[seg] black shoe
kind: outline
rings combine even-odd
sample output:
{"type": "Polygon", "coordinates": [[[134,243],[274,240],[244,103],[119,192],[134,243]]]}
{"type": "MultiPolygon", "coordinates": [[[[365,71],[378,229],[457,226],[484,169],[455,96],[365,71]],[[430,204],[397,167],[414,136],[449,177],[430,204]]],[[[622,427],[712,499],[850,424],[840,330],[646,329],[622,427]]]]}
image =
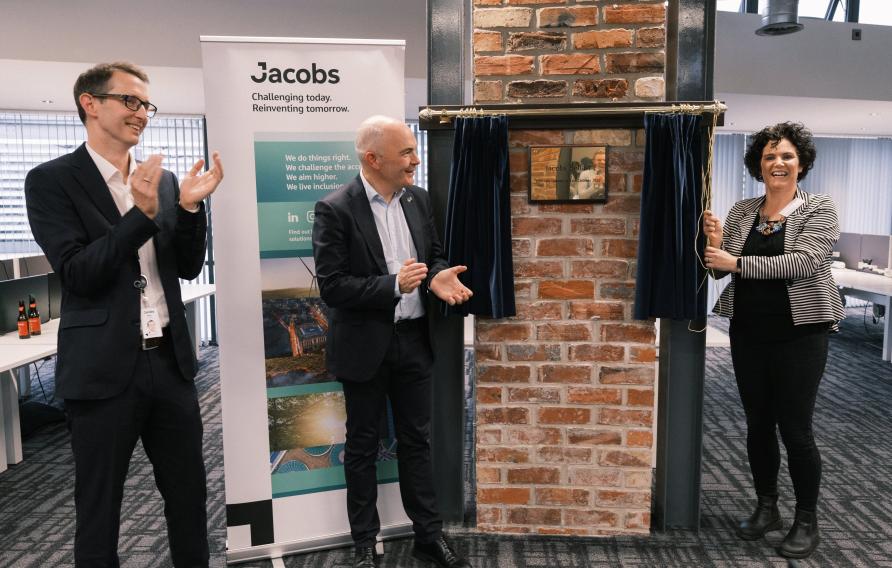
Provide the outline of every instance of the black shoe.
{"type": "Polygon", "coordinates": [[[755,540],[763,537],[765,533],[784,528],[782,523],[777,505],[778,496],[773,496],[759,495],[756,509],[749,518],[742,521],[738,526],[735,533],[742,539],[747,540],[755,540]]]}
{"type": "Polygon", "coordinates": [[[819,534],[816,513],[813,511],[804,511],[797,508],[795,514],[795,519],[791,528],[778,549],[778,551],[782,556],[790,558],[804,558],[809,556],[815,549],[819,542],[819,534]]]}
{"type": "Polygon", "coordinates": [[[354,549],[354,559],[353,568],[376,568],[376,554],[373,546],[356,546],[354,549]]]}
{"type": "Polygon", "coordinates": [[[443,568],[472,568],[466,559],[456,554],[442,533],[434,542],[426,543],[414,542],[412,553],[413,557],[422,560],[432,562],[443,568]]]}

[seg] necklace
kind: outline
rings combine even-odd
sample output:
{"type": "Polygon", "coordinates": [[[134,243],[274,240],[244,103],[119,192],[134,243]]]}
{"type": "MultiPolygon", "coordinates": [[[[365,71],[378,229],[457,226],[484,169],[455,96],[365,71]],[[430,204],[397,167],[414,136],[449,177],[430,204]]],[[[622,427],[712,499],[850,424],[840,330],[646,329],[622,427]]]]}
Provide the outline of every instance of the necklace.
{"type": "Polygon", "coordinates": [[[753,229],[765,236],[769,236],[782,230],[784,223],[785,217],[781,215],[779,220],[767,220],[760,212],[759,219],[760,223],[753,229]]]}
{"type": "Polygon", "coordinates": [[[759,215],[759,223],[754,228],[754,230],[765,236],[769,236],[779,232],[783,229],[784,223],[788,215],[797,209],[805,201],[801,198],[797,197],[789,203],[778,213],[779,219],[775,220],[769,220],[760,210],[759,215]]]}

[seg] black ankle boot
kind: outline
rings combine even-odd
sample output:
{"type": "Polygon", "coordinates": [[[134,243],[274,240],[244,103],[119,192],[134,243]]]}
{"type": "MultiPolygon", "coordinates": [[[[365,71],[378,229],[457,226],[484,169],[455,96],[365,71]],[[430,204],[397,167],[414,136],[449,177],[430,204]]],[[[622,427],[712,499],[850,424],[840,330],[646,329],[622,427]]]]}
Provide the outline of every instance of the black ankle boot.
{"type": "Polygon", "coordinates": [[[783,526],[777,505],[778,496],[759,495],[756,509],[751,516],[740,523],[737,528],[736,533],[741,539],[748,540],[755,540],[761,538],[767,532],[782,529],[783,526]]]}
{"type": "Polygon", "coordinates": [[[797,508],[795,514],[795,520],[790,530],[779,547],[778,551],[782,556],[790,558],[804,558],[809,556],[815,549],[819,542],[819,533],[816,514],[814,511],[805,511],[797,508]]]}

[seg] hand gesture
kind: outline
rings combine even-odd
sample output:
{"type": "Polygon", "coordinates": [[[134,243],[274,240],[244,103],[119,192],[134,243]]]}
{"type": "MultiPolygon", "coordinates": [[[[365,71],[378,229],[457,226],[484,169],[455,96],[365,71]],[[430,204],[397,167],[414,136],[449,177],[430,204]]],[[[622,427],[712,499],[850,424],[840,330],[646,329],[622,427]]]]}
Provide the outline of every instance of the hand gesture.
{"type": "Polygon", "coordinates": [[[717,270],[725,272],[737,272],[737,257],[736,257],[721,249],[710,246],[706,246],[704,257],[705,264],[708,269],[717,270]]]}
{"type": "Polygon", "coordinates": [[[411,258],[406,260],[400,269],[397,275],[397,280],[399,285],[399,289],[402,294],[407,294],[413,291],[423,282],[427,275],[428,269],[425,263],[417,263],[415,258],[411,258]]]}
{"type": "Polygon", "coordinates": [[[713,214],[710,210],[705,210],[703,217],[703,231],[707,238],[709,246],[720,248],[722,244],[723,236],[723,231],[722,224],[719,218],[713,214]]]}
{"type": "Polygon", "coordinates": [[[467,270],[466,266],[459,265],[441,271],[433,278],[430,284],[430,289],[437,297],[451,305],[455,305],[460,304],[468,300],[474,294],[471,290],[463,285],[458,278],[458,274],[467,270]]]}
{"type": "Polygon", "coordinates": [[[151,156],[146,160],[138,165],[130,176],[130,189],[134,204],[141,211],[150,219],[154,219],[158,210],[158,187],[162,173],[161,164],[163,157],[157,154],[151,156]]]}
{"type": "Polygon", "coordinates": [[[222,162],[218,152],[213,152],[212,156],[213,166],[208,172],[201,172],[204,163],[203,159],[198,160],[191,169],[187,176],[180,181],[180,206],[184,209],[191,211],[196,209],[201,201],[215,191],[223,177],[223,171],[222,162]]]}

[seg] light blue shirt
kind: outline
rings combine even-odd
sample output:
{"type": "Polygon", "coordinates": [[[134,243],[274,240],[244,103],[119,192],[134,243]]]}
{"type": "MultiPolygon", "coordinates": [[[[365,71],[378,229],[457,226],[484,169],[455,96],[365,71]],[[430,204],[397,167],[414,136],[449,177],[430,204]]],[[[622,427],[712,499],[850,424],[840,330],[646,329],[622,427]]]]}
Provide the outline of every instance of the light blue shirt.
{"type": "MultiPolygon", "coordinates": [[[[368,198],[384,253],[386,264],[389,274],[397,275],[405,260],[418,257],[400,201],[406,193],[405,187],[395,193],[389,204],[375,190],[360,170],[360,177],[368,198]]],[[[400,298],[395,310],[394,320],[413,319],[425,316],[425,311],[418,288],[407,294],[400,293],[398,280],[395,280],[395,295],[400,298]]]]}

